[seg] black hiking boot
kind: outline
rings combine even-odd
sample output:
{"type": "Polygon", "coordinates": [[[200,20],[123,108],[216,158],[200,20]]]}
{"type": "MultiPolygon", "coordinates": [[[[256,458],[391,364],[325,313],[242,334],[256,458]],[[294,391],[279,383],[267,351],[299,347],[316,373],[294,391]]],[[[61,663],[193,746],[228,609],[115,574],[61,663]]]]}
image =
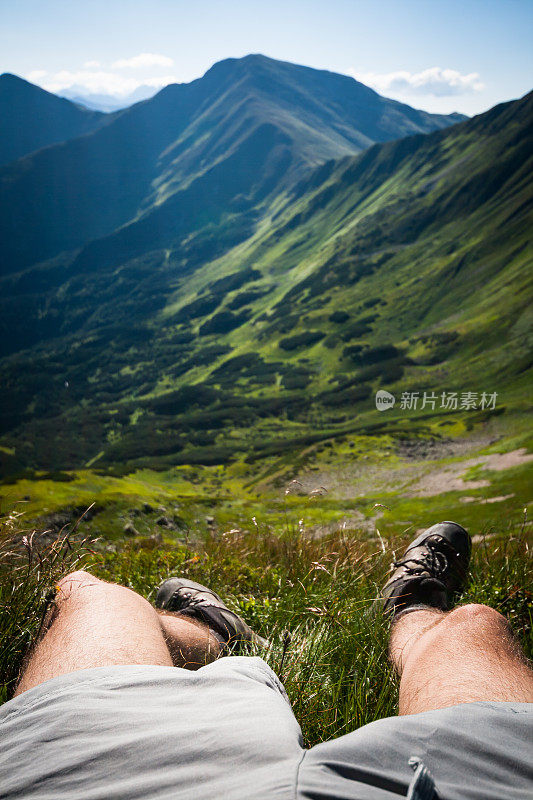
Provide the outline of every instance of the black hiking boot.
{"type": "Polygon", "coordinates": [[[382,607],[384,612],[397,616],[403,613],[421,608],[430,607],[446,611],[452,607],[454,597],[463,590],[466,583],[471,550],[471,540],[466,530],[457,523],[446,521],[435,524],[417,537],[408,547],[401,560],[393,563],[394,570],[382,592],[382,607]]]}
{"type": "Polygon", "coordinates": [[[240,616],[228,609],[219,596],[209,588],[185,578],[172,577],[164,581],[159,588],[156,597],[155,606],[161,609],[178,613],[184,616],[190,617],[205,623],[230,652],[236,652],[248,643],[257,644],[263,647],[269,647],[269,642],[255,633],[244,621],[240,616]]]}

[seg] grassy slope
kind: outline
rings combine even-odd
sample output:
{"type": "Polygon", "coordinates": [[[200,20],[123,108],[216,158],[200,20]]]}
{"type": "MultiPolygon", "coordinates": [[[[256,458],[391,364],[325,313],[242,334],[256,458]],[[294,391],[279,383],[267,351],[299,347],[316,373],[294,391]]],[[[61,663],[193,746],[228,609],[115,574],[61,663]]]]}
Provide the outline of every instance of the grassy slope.
{"type": "MultiPolygon", "coordinates": [[[[280,199],[254,235],[217,260],[195,267],[129,341],[111,330],[105,337],[96,330],[71,346],[68,339],[55,348],[10,362],[17,375],[49,375],[30,410],[32,419],[16,433],[4,437],[6,469],[28,464],[53,469],[89,466],[115,472],[116,479],[85,473],[69,483],[26,482],[5,490],[8,497],[32,496],[30,510],[86,501],[98,490],[113,506],[115,512],[93,524],[109,533],[146,497],[166,504],[181,503],[190,524],[197,525],[206,513],[216,513],[219,524],[248,524],[253,514],[284,514],[280,488],[312,465],[319,474],[347,464],[364,467],[365,460],[402,465],[403,440],[434,441],[481,430],[485,438],[476,449],[481,454],[508,446],[493,440],[503,436],[509,447],[530,446],[525,427],[531,250],[528,236],[531,198],[529,185],[531,97],[526,97],[448,131],[373,148],[357,159],[329,163],[296,186],[292,198],[280,199]],[[405,390],[499,392],[496,412],[393,409],[380,415],[373,404],[373,391],[381,385],[399,395],[405,390]],[[238,316],[244,307],[250,317],[231,332],[207,334],[204,329],[226,309],[238,316]],[[286,350],[279,343],[310,330],[323,336],[318,342],[286,350]],[[397,353],[383,360],[375,348],[395,346],[397,353]],[[121,473],[137,469],[140,479],[119,478],[121,473]],[[329,319],[338,310],[348,316],[342,321],[329,319]],[[159,476],[145,471],[154,465],[163,471],[159,476]],[[50,450],[53,432],[63,431],[50,450]],[[229,504],[228,492],[242,499],[229,504]]],[[[391,515],[385,510],[379,527],[390,531],[402,520],[419,526],[436,514],[456,514],[478,531],[515,513],[530,501],[527,491],[528,464],[518,465],[512,480],[507,472],[491,474],[490,487],[447,493],[444,498],[404,498],[385,476],[368,490],[355,485],[352,497],[343,500],[334,487],[324,523],[353,516],[354,508],[371,520],[375,501],[395,506],[391,515]],[[510,496],[496,507],[461,503],[461,497],[510,496]]],[[[309,525],[319,522],[305,497],[288,500],[309,525]]],[[[426,468],[442,469],[457,461],[457,456],[436,452],[426,468]]],[[[116,321],[120,311],[113,274],[108,306],[116,321]]],[[[23,408],[19,377],[12,377],[15,412],[23,408]]],[[[121,281],[141,268],[134,261],[118,272],[121,281]]],[[[126,304],[124,327],[131,328],[126,304]]],[[[76,308],[71,295],[68,311],[76,308]]]]}

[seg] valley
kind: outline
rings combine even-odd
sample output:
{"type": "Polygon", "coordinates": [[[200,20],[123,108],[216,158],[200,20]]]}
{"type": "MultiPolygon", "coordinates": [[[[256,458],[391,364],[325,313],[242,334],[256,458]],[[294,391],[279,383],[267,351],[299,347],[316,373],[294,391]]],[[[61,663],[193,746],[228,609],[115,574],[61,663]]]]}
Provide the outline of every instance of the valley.
{"type": "Polygon", "coordinates": [[[317,530],[344,523],[370,531],[420,524],[437,513],[460,516],[481,531],[495,515],[520,517],[527,502],[527,460],[475,482],[461,475],[483,470],[483,458],[531,447],[528,423],[531,339],[531,94],[467,121],[425,114],[380,97],[352,79],[254,56],[221,62],[193,84],[169,86],[152,99],[111,115],[92,132],[19,159],[0,171],[0,206],[7,225],[0,281],[2,503],[23,501],[30,519],[96,501],[110,507],[87,525],[112,538],[145,503],[180,508],[188,526],[246,524],[259,514],[279,520],[288,512],[317,530]],[[378,412],[374,397],[380,388],[395,395],[395,407],[378,412]],[[442,477],[438,492],[417,492],[414,487],[433,473],[442,477]],[[308,498],[316,479],[326,490],[318,505],[308,498]],[[292,481],[305,489],[284,495],[292,481]],[[54,182],[54,203],[46,202],[54,182]]]}

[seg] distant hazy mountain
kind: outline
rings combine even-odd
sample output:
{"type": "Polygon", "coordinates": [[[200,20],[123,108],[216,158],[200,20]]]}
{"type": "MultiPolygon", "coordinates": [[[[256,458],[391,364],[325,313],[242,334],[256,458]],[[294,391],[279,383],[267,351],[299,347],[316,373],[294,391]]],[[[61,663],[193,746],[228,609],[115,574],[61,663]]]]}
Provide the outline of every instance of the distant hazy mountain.
{"type": "MultiPolygon", "coordinates": [[[[409,418],[377,416],[372,393],[381,386],[400,397],[402,391],[498,391],[502,404],[519,411],[531,361],[527,338],[532,255],[533,93],[448,129],[374,145],[358,156],[347,156],[310,169],[311,154],[296,161],[297,115],[283,114],[279,103],[268,105],[269,119],[277,108],[275,128],[251,150],[246,133],[254,123],[256,137],[266,123],[258,111],[255,90],[246,96],[250,114],[240,118],[245,134],[230,128],[235,99],[230,85],[214,100],[213,88],[203,80],[201,97],[198,85],[180,100],[182,136],[155,162],[173,178],[152,188],[155,197],[141,218],[108,237],[0,280],[0,340],[5,356],[0,362],[2,438],[0,452],[6,474],[25,468],[73,468],[98,461],[97,467],[128,472],[136,467],[224,463],[239,457],[258,458],[283,452],[294,454],[338,431],[385,431],[390,417],[395,434],[409,436],[409,418]],[[194,173],[187,159],[187,145],[210,159],[206,174],[194,173]],[[276,169],[275,149],[280,147],[288,180],[283,181],[276,169]],[[270,178],[263,207],[248,205],[270,178]],[[229,193],[247,185],[249,194],[228,204],[229,193]],[[179,173],[193,176],[189,185],[171,186],[179,173]],[[258,173],[253,184],[245,153],[258,173]],[[214,131],[227,138],[208,143],[214,131]],[[265,171],[258,168],[257,155],[265,159],[265,171]],[[222,197],[226,211],[214,214],[222,197]]],[[[333,147],[333,125],[318,124],[325,106],[317,101],[315,143],[333,147]]],[[[166,109],[168,122],[177,125],[167,106],[172,87],[136,110],[166,109]]],[[[242,68],[242,62],[225,62],[208,78],[223,87],[217,72],[242,68]]],[[[445,436],[450,423],[444,412],[437,412],[445,436]]],[[[93,142],[111,130],[111,126],[84,140],[93,142]]],[[[302,149],[310,134],[297,139],[302,149]]],[[[131,118],[126,112],[113,125],[131,118]]],[[[346,122],[346,135],[356,135],[346,122]]]]}
{"type": "Polygon", "coordinates": [[[5,164],[46,146],[67,140],[93,131],[106,121],[106,116],[99,112],[91,111],[63,98],[58,97],[12,74],[5,73],[0,76],[0,164],[5,164]]]}
{"type": "MultiPolygon", "coordinates": [[[[208,224],[215,224],[225,215],[255,209],[286,187],[298,174],[329,159],[357,153],[372,144],[445,127],[457,121],[457,116],[430,114],[387,99],[349,77],[256,56],[221,61],[193,83],[168,86],[151,99],[120,112],[92,134],[36,153],[0,170],[0,211],[4,228],[2,273],[13,271],[66,250],[79,247],[91,240],[113,234],[112,240],[98,243],[87,257],[99,263],[142,252],[150,241],[152,245],[181,241],[183,237],[208,224]],[[130,222],[128,230],[113,232],[130,222]]],[[[56,98],[61,103],[98,123],[102,119],[56,98]]]]}
{"type": "Polygon", "coordinates": [[[74,86],[58,94],[76,103],[81,104],[87,108],[104,112],[112,112],[126,108],[137,102],[151,98],[160,90],[147,85],[141,85],[133,92],[123,97],[107,94],[89,93],[82,87],[74,86]]]}

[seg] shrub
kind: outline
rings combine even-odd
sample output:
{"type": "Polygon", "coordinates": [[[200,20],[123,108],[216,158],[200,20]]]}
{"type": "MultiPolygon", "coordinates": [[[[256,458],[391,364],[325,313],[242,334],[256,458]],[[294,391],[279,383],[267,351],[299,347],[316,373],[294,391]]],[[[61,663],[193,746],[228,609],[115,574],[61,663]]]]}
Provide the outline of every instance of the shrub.
{"type": "Polygon", "coordinates": [[[305,331],[294,336],[282,339],[279,343],[279,347],[287,351],[292,351],[304,347],[310,347],[323,339],[326,334],[320,331],[305,331]]]}
{"type": "Polygon", "coordinates": [[[342,358],[345,359],[347,358],[359,363],[359,358],[361,353],[364,349],[362,345],[353,345],[344,348],[342,352],[342,358]]]}
{"type": "Polygon", "coordinates": [[[347,342],[353,339],[360,338],[371,331],[371,327],[369,323],[373,320],[366,318],[357,321],[352,324],[342,332],[341,336],[344,341],[347,342]]]}
{"type": "Polygon", "coordinates": [[[379,347],[366,349],[359,355],[359,363],[363,365],[371,365],[375,363],[392,359],[400,356],[400,351],[392,345],[385,345],[379,347]]]}
{"type": "Polygon", "coordinates": [[[238,289],[246,283],[259,279],[263,276],[260,271],[250,267],[223,277],[209,284],[207,288],[210,290],[211,294],[218,293],[226,293],[238,289]]]}
{"type": "Polygon", "coordinates": [[[350,314],[344,311],[338,310],[332,313],[328,318],[332,323],[342,324],[350,319],[350,314]]]}
{"type": "Polygon", "coordinates": [[[237,374],[248,370],[253,367],[264,364],[262,358],[256,353],[249,352],[237,355],[227,360],[213,371],[212,376],[219,376],[229,374],[237,374]]]}
{"type": "Polygon", "coordinates": [[[318,398],[324,406],[334,407],[348,405],[363,401],[369,397],[372,391],[371,387],[365,384],[358,385],[342,388],[321,394],[318,398]]]}
{"type": "Polygon", "coordinates": [[[324,339],[323,344],[326,348],[330,349],[334,349],[337,345],[339,342],[339,338],[337,334],[331,334],[324,339]]]}
{"type": "Polygon", "coordinates": [[[195,465],[214,466],[228,463],[237,456],[237,447],[215,446],[207,446],[205,447],[200,447],[187,450],[172,460],[175,465],[195,465]]]}
{"type": "Polygon", "coordinates": [[[245,323],[250,316],[248,312],[244,312],[239,315],[235,315],[230,311],[221,311],[203,324],[198,331],[201,336],[213,334],[222,334],[230,332],[245,323]]]}
{"type": "Polygon", "coordinates": [[[364,367],[358,371],[358,378],[363,381],[371,380],[381,376],[381,383],[391,383],[400,379],[403,375],[404,369],[403,364],[404,362],[402,358],[397,359],[391,359],[387,361],[379,362],[364,367]]]}
{"type": "Polygon", "coordinates": [[[307,371],[296,371],[292,373],[285,374],[282,379],[282,384],[285,389],[290,390],[304,389],[309,385],[312,375],[307,371]]]}
{"type": "Polygon", "coordinates": [[[246,290],[236,295],[228,304],[228,308],[232,310],[237,310],[244,306],[254,302],[268,293],[269,289],[252,289],[250,290],[246,290]]]}
{"type": "Polygon", "coordinates": [[[177,313],[170,318],[169,322],[175,323],[186,322],[210,314],[217,308],[220,303],[220,298],[211,295],[205,297],[201,297],[180,309],[177,313]]]}
{"type": "Polygon", "coordinates": [[[206,407],[215,401],[218,397],[218,393],[215,389],[204,384],[194,384],[192,385],[185,385],[176,391],[157,397],[149,399],[143,403],[144,407],[149,409],[157,414],[177,414],[186,411],[195,406],[200,407],[206,407]]]}

